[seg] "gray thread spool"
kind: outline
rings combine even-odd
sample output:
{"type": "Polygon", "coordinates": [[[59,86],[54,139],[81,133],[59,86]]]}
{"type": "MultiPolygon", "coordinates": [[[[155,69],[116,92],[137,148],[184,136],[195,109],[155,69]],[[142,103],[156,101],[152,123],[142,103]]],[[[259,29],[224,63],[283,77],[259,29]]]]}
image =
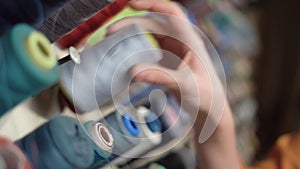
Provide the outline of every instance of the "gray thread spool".
{"type": "Polygon", "coordinates": [[[54,42],[67,33],[71,31],[82,23],[86,20],[93,16],[93,15],[113,2],[113,0],[72,0],[51,16],[49,17],[44,21],[39,29],[42,32],[48,37],[51,42],[54,42]]]}
{"type": "MultiPolygon", "coordinates": [[[[80,64],[70,61],[60,65],[60,81],[61,87],[67,97],[72,101],[76,111],[78,113],[90,112],[96,109],[101,105],[107,102],[122,92],[127,92],[126,88],[129,86],[131,79],[131,75],[128,73],[133,65],[140,63],[157,63],[162,57],[160,50],[154,47],[144,34],[145,32],[139,25],[131,25],[116,33],[108,37],[104,40],[93,46],[86,49],[80,53],[81,59],[82,57],[80,64]]],[[[119,101],[117,99],[113,101],[119,101]]]]}
{"type": "Polygon", "coordinates": [[[113,149],[113,154],[111,158],[112,159],[113,159],[125,153],[132,148],[136,146],[140,142],[139,137],[140,131],[139,126],[134,117],[134,116],[127,112],[122,108],[118,108],[118,112],[115,112],[106,117],[106,118],[101,120],[100,122],[106,124],[109,128],[113,136],[115,145],[113,149]],[[127,128],[125,124],[124,123],[123,119],[125,115],[129,115],[131,116],[130,120],[131,124],[135,127],[138,132],[133,135],[127,128]]]}

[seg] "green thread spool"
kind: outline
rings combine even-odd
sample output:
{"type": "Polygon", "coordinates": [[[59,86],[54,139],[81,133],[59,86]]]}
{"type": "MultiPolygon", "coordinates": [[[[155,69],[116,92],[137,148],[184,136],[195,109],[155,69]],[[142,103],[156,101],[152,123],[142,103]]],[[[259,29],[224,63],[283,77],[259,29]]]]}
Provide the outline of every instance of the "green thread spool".
{"type": "Polygon", "coordinates": [[[58,78],[58,66],[56,57],[49,41],[44,35],[38,32],[33,28],[25,24],[18,24],[0,37],[0,116],[13,107],[25,99],[40,92],[56,82],[58,78]]]}

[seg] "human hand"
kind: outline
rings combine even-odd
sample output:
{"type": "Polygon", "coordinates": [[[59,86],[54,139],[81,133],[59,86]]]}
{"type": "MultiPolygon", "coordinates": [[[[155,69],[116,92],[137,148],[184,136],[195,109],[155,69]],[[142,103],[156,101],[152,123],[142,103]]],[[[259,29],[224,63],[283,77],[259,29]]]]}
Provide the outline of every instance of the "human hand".
{"type": "Polygon", "coordinates": [[[194,28],[188,21],[180,7],[175,2],[167,2],[159,0],[136,0],[129,2],[129,6],[137,10],[148,10],[155,13],[153,15],[143,16],[128,17],[113,24],[108,28],[108,34],[111,34],[120,30],[132,24],[139,24],[154,35],[159,43],[162,49],[171,52],[180,58],[181,62],[175,70],[156,65],[140,64],[133,67],[131,72],[135,80],[162,85],[173,91],[180,102],[182,107],[193,116],[198,116],[198,119],[202,119],[197,124],[199,129],[203,127],[206,119],[210,119],[209,126],[216,126],[222,115],[224,105],[226,105],[226,101],[224,91],[220,81],[216,74],[209,56],[203,42],[194,28]],[[210,113],[213,103],[215,107],[219,107],[219,109],[210,113]],[[206,117],[210,114],[209,118],[206,117]]]}
{"type": "Polygon", "coordinates": [[[147,10],[151,12],[156,12],[152,15],[135,17],[127,17],[111,25],[108,29],[109,34],[116,32],[127,26],[134,24],[138,24],[142,26],[149,32],[153,34],[159,43],[161,48],[176,55],[181,61],[175,69],[171,69],[163,66],[144,64],[139,64],[134,66],[131,71],[132,75],[135,80],[162,85],[174,92],[183,108],[190,114],[195,121],[194,129],[196,130],[196,137],[201,144],[197,146],[198,154],[198,158],[201,162],[201,167],[209,169],[230,168],[234,169],[239,167],[235,143],[234,126],[230,108],[227,103],[224,89],[216,73],[210,57],[207,51],[203,41],[200,37],[201,32],[197,31],[188,21],[181,9],[176,3],[159,0],[137,0],[129,2],[129,6],[137,10],[147,10]]]}

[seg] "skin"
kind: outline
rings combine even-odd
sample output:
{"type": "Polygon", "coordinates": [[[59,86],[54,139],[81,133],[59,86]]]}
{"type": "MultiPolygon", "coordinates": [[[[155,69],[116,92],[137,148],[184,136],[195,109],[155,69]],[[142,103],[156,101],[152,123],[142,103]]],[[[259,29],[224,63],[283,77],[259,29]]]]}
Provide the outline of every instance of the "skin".
{"type": "Polygon", "coordinates": [[[162,85],[173,91],[181,105],[186,110],[196,117],[193,113],[197,109],[197,116],[195,125],[193,127],[195,131],[196,135],[195,139],[197,151],[197,158],[200,164],[199,168],[208,169],[236,169],[240,168],[238,152],[236,147],[234,125],[231,110],[226,99],[223,88],[216,74],[206,50],[202,41],[197,35],[189,24],[183,24],[188,20],[180,7],[176,3],[159,0],[136,0],[129,1],[128,5],[134,9],[139,10],[147,10],[153,12],[163,13],[174,17],[166,18],[166,21],[162,22],[156,18],[149,16],[129,17],[121,20],[115,23],[108,28],[108,34],[114,33],[131,24],[138,24],[151,32],[156,32],[154,35],[160,43],[160,47],[177,55],[182,61],[175,70],[157,65],[143,64],[136,65],[132,68],[131,72],[135,80],[162,85]],[[219,97],[224,98],[223,111],[219,116],[212,116],[207,119],[212,103],[212,97],[219,97]],[[205,142],[199,143],[198,139],[204,125],[206,119],[217,126],[213,133],[205,142]],[[173,34],[178,35],[183,43],[170,37],[173,34]]]}

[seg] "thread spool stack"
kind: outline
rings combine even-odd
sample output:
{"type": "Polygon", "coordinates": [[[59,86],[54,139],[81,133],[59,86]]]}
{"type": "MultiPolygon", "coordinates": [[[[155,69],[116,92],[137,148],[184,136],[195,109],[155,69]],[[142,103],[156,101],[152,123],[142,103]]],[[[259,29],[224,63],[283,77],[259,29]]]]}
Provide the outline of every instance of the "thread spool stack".
{"type": "Polygon", "coordinates": [[[4,138],[0,138],[0,168],[3,169],[31,169],[31,166],[29,162],[26,158],[25,156],[19,148],[12,142],[4,138]]]}
{"type": "Polygon", "coordinates": [[[113,153],[110,159],[114,159],[122,155],[128,151],[136,146],[140,142],[139,138],[140,132],[140,127],[136,119],[132,114],[122,107],[119,107],[117,112],[115,112],[109,115],[100,121],[102,123],[106,125],[110,130],[114,139],[115,144],[113,149],[113,153]]]}
{"type": "Polygon", "coordinates": [[[65,116],[57,116],[34,131],[16,142],[26,155],[31,162],[33,167],[37,169],[61,168],[66,169],[77,169],[88,168],[92,163],[94,159],[93,145],[91,141],[83,130],[81,126],[75,119],[65,116]]]}
{"type": "Polygon", "coordinates": [[[36,31],[31,27],[25,24],[20,24],[15,26],[9,31],[0,37],[0,59],[1,57],[0,66],[0,115],[1,115],[28,97],[34,95],[53,84],[58,80],[58,71],[57,60],[53,50],[52,51],[51,45],[47,38],[41,33],[36,31]]]}
{"type": "Polygon", "coordinates": [[[114,144],[114,140],[112,135],[110,131],[107,127],[107,126],[99,122],[92,121],[88,121],[88,122],[84,124],[84,126],[88,133],[91,139],[93,140],[94,144],[93,143],[95,157],[94,162],[91,166],[90,169],[94,169],[93,168],[97,169],[103,166],[109,162],[108,159],[111,155],[114,144]]]}
{"type": "Polygon", "coordinates": [[[188,133],[192,126],[191,122],[192,122],[190,117],[179,105],[173,95],[169,94],[167,94],[166,99],[166,103],[164,98],[158,95],[154,95],[152,100],[154,101],[151,104],[151,108],[150,108],[152,112],[161,113],[159,117],[161,121],[163,128],[162,144],[164,144],[176,138],[180,138],[185,136],[188,133]]]}
{"type": "Polygon", "coordinates": [[[129,161],[133,158],[138,158],[142,155],[161,143],[162,137],[161,133],[162,129],[162,125],[157,115],[146,108],[142,106],[138,107],[136,111],[134,111],[135,115],[136,115],[138,124],[139,124],[141,133],[139,136],[139,143],[129,150],[121,157],[120,157],[113,162],[120,165],[124,165],[127,161],[129,161]]]}

